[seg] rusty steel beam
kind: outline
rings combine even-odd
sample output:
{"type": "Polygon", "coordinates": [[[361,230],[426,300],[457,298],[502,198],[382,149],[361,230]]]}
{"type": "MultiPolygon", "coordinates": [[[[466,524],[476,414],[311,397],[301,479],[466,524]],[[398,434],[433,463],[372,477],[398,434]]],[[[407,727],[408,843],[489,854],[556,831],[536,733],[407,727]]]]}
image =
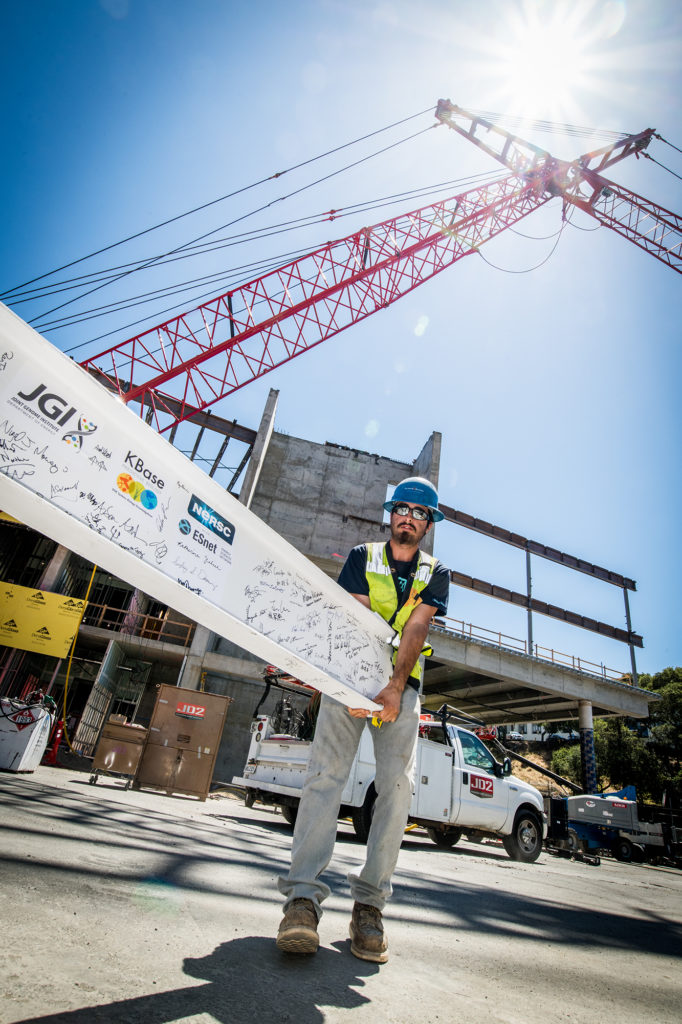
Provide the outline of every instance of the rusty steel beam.
{"type": "Polygon", "coordinates": [[[525,550],[531,553],[625,589],[636,591],[636,584],[634,580],[548,546],[526,538],[513,532],[443,504],[438,505],[446,520],[515,547],[525,550]]]}
{"type": "Polygon", "coordinates": [[[451,583],[544,615],[638,647],[643,647],[643,638],[639,635],[559,607],[508,589],[467,575],[452,569],[450,573],[451,583]]]}

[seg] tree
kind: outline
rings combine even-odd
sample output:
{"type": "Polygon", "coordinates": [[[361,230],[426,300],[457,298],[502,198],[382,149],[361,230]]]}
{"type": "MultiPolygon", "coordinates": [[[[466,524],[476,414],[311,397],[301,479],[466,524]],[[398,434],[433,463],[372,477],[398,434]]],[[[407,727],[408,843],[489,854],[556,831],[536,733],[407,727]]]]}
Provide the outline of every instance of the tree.
{"type": "Polygon", "coordinates": [[[650,706],[650,737],[651,747],[658,757],[661,773],[661,788],[671,797],[676,797],[678,802],[682,793],[682,667],[669,667],[654,675],[640,677],[640,685],[658,693],[660,700],[650,706]]]}
{"type": "MultiPolygon", "coordinates": [[[[599,789],[618,790],[630,784],[635,785],[639,799],[660,802],[666,794],[667,798],[679,801],[682,790],[682,667],[669,667],[654,675],[643,675],[638,679],[641,687],[657,692],[660,699],[650,705],[650,718],[642,723],[620,718],[596,719],[594,725],[594,737],[599,789]]],[[[581,782],[580,748],[577,743],[556,751],[552,758],[552,769],[575,782],[581,782]]]]}

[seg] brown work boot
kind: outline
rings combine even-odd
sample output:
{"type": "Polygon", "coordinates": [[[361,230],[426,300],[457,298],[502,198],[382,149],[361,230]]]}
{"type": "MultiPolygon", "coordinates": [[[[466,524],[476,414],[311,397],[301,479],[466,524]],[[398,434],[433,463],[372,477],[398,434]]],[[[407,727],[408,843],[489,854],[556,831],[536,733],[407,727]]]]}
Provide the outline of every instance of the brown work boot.
{"type": "Polygon", "coordinates": [[[350,924],[351,952],[358,958],[379,963],[385,963],[388,959],[388,942],[384,932],[381,911],[376,907],[355,901],[350,924]]]}
{"type": "Polygon", "coordinates": [[[318,950],[319,938],[317,930],[317,918],[313,902],[306,898],[297,898],[292,901],[285,913],[279,927],[276,943],[278,948],[284,952],[298,954],[313,954],[318,950]]]}

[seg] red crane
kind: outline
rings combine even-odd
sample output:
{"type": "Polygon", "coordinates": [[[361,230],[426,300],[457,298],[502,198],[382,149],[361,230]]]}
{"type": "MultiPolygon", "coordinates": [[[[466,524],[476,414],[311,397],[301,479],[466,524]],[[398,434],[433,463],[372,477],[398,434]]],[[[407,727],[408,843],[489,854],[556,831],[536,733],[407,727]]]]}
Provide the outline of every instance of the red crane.
{"type": "Polygon", "coordinates": [[[624,236],[677,271],[682,272],[682,218],[604,178],[600,172],[626,157],[643,151],[655,133],[652,128],[566,163],[499,127],[442,99],[436,110],[437,120],[463,135],[512,171],[504,178],[369,227],[325,245],[308,254],[84,361],[82,365],[128,403],[134,402],[161,433],[249,383],[390,304],[558,196],[624,236]]]}

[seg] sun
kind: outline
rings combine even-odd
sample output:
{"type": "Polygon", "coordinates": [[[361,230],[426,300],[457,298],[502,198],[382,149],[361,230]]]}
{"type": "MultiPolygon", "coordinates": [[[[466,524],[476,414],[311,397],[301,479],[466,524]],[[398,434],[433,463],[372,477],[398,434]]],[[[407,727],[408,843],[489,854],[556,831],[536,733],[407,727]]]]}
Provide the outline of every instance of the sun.
{"type": "Polygon", "coordinates": [[[579,38],[566,31],[564,25],[531,25],[510,51],[504,66],[499,70],[506,80],[513,109],[524,116],[537,111],[538,104],[555,111],[570,102],[577,89],[584,87],[586,69],[584,52],[579,38]]]}
{"type": "Polygon", "coordinates": [[[556,121],[565,120],[577,112],[585,95],[597,84],[598,71],[594,44],[603,33],[603,17],[598,16],[599,9],[589,0],[526,0],[522,5],[509,8],[504,24],[498,27],[494,58],[495,79],[502,109],[524,117],[542,117],[556,121]]]}

